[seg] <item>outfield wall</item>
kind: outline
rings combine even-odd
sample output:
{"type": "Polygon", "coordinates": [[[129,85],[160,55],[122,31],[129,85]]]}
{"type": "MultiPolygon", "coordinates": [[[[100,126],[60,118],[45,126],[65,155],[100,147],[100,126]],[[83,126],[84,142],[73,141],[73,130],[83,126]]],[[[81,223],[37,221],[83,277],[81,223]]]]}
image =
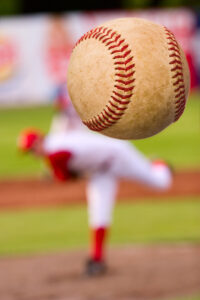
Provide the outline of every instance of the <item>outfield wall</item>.
{"type": "Polygon", "coordinates": [[[199,43],[194,43],[196,35],[196,15],[191,11],[187,9],[170,9],[166,10],[130,11],[91,12],[87,13],[80,12],[63,14],[62,16],[44,15],[39,15],[24,17],[0,19],[0,106],[6,106],[34,104],[44,104],[53,99],[55,91],[59,84],[66,81],[66,72],[71,51],[76,41],[83,34],[92,28],[110,19],[121,17],[141,17],[166,26],[174,33],[183,48],[185,52],[190,66],[191,74],[191,88],[197,87],[197,79],[194,59],[198,56],[194,54],[195,46],[199,43]]]}

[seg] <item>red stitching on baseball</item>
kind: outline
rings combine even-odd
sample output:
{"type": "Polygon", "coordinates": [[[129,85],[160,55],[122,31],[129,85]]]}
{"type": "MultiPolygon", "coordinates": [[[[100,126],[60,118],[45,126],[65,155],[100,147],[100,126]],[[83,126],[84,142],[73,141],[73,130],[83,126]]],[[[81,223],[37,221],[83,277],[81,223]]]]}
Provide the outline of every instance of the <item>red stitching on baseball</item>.
{"type": "Polygon", "coordinates": [[[175,66],[175,67],[171,69],[171,71],[180,70],[182,70],[182,67],[178,66],[175,66]]]}
{"type": "Polygon", "coordinates": [[[113,121],[108,118],[112,118],[112,116],[107,114],[105,110],[102,114],[104,118],[107,122],[108,124],[112,125],[113,121]],[[107,115],[107,116],[106,117],[106,115],[107,115]]]}
{"type": "Polygon", "coordinates": [[[172,53],[174,54],[169,55],[169,57],[175,57],[179,58],[180,56],[180,54],[172,53]]]}
{"type": "Polygon", "coordinates": [[[124,68],[125,67],[116,67],[115,70],[127,71],[135,67],[135,64],[133,64],[129,66],[124,68]]]}
{"type": "Polygon", "coordinates": [[[180,55],[180,53],[179,49],[176,49],[175,47],[171,47],[167,50],[173,50],[179,53],[180,55]]]}
{"type": "MultiPolygon", "coordinates": [[[[108,48],[110,50],[116,47],[119,47],[124,41],[125,40],[120,40],[118,44],[113,45],[108,48]]],[[[110,42],[106,43],[106,46],[108,46],[113,43],[116,43],[120,37],[120,35],[119,35],[115,38],[116,39],[112,41],[112,39],[110,42]]]]}
{"type": "MultiPolygon", "coordinates": [[[[113,58],[115,59],[124,58],[131,53],[131,50],[128,50],[127,52],[122,55],[118,55],[113,58]]],[[[119,51],[118,50],[118,52],[119,52],[119,51]]]]}
{"type": "Polygon", "coordinates": [[[117,80],[115,81],[123,84],[128,85],[129,85],[129,84],[134,82],[135,80],[136,79],[132,79],[127,81],[121,80],[117,80]]]}
{"type": "MultiPolygon", "coordinates": [[[[120,107],[116,105],[111,101],[110,100],[109,104],[118,110],[122,110],[122,111],[126,109],[126,107],[122,106],[124,107],[120,107]]],[[[129,103],[128,101],[127,105],[129,103]]],[[[107,108],[110,109],[110,107],[107,108]]]]}
{"type": "Polygon", "coordinates": [[[106,38],[101,42],[105,43],[111,38],[106,38]]]}
{"type": "Polygon", "coordinates": [[[116,102],[122,105],[125,105],[129,103],[130,101],[131,100],[125,101],[120,100],[113,96],[110,97],[116,102]]]}
{"type": "Polygon", "coordinates": [[[111,121],[105,117],[105,115],[109,116],[107,117],[110,118],[115,121],[118,120],[118,117],[115,118],[114,116],[109,114],[105,109],[103,113],[102,111],[102,115],[106,118],[106,120],[111,123],[109,124],[112,124],[112,121],[111,121]]]}
{"type": "MultiPolygon", "coordinates": [[[[108,38],[107,37],[108,33],[107,33],[103,35],[99,38],[99,42],[100,41],[106,37],[106,41],[108,38]]],[[[102,40],[102,42],[103,42],[103,41],[102,40]]]]}
{"type": "Polygon", "coordinates": [[[175,96],[175,98],[179,98],[180,96],[184,96],[184,91],[180,91],[180,93],[175,96]]]}
{"type": "MultiPolygon", "coordinates": [[[[117,96],[122,99],[127,99],[131,97],[131,93],[130,95],[128,94],[129,95],[124,95],[117,93],[119,92],[113,91],[113,93],[117,96]]],[[[116,101],[117,101],[117,100],[116,99],[116,101]]]]}
{"type": "Polygon", "coordinates": [[[94,122],[93,120],[94,126],[94,127],[101,130],[102,128],[102,130],[106,128],[108,126],[106,125],[101,124],[104,122],[101,121],[100,117],[97,118],[96,116],[94,122]],[[100,122],[99,121],[100,118],[100,122]],[[98,127],[97,125],[98,123],[98,127]]]}
{"type": "Polygon", "coordinates": [[[175,103],[179,104],[179,106],[182,106],[181,102],[183,99],[184,98],[180,99],[182,98],[178,99],[175,103]]]}
{"type": "Polygon", "coordinates": [[[180,89],[184,89],[184,85],[179,85],[181,86],[177,87],[177,89],[173,90],[176,92],[180,90],[180,89]]]}
{"type": "Polygon", "coordinates": [[[172,74],[173,86],[177,88],[174,89],[175,97],[175,99],[177,99],[175,102],[175,112],[174,121],[177,121],[180,117],[184,110],[186,102],[185,87],[184,83],[183,68],[182,64],[180,51],[179,46],[172,32],[171,32],[165,27],[164,26],[168,47],[169,55],[170,59],[172,58],[174,59],[169,62],[169,64],[174,66],[171,69],[172,74]]]}
{"type": "MultiPolygon", "coordinates": [[[[105,122],[106,120],[101,118],[102,113],[96,117],[104,124],[102,126],[106,125],[105,126],[106,129],[107,125],[105,122]]],[[[94,121],[93,119],[90,121],[94,122],[96,118],[94,116],[94,121]]]]}
{"type": "Polygon", "coordinates": [[[106,110],[101,114],[105,114],[104,113],[108,116],[106,117],[112,118],[112,114],[111,116],[106,110]]]}
{"type": "Polygon", "coordinates": [[[99,131],[103,130],[111,126],[117,122],[123,115],[128,105],[133,94],[134,86],[133,84],[135,80],[134,76],[135,72],[135,65],[133,62],[133,57],[131,54],[131,50],[128,44],[125,44],[125,39],[122,39],[120,34],[113,30],[106,27],[98,27],[91,30],[79,39],[80,40],[76,43],[76,47],[80,43],[86,40],[91,39],[95,39],[99,41],[105,45],[110,53],[112,57],[115,68],[118,72],[115,73],[115,80],[114,89],[107,104],[99,115],[95,116],[90,119],[83,122],[86,125],[92,130],[99,131]]]}
{"type": "Polygon", "coordinates": [[[179,78],[176,82],[173,83],[174,86],[179,84],[180,82],[184,83],[184,82],[183,78],[179,78]]]}
{"type": "Polygon", "coordinates": [[[182,69],[182,62],[176,59],[172,61],[168,64],[176,64],[176,63],[180,65],[181,67],[181,71],[182,69]]]}
{"type": "Polygon", "coordinates": [[[128,48],[128,45],[123,46],[120,50],[115,50],[110,53],[112,54],[118,53],[122,52],[128,48]]]}
{"type": "MultiPolygon", "coordinates": [[[[126,74],[116,73],[115,75],[123,78],[127,78],[131,76],[136,72],[134,70],[133,72],[126,74]]],[[[134,80],[135,80],[135,79],[134,78],[134,80]]]]}
{"type": "Polygon", "coordinates": [[[174,76],[171,77],[173,78],[177,78],[175,77],[181,76],[181,72],[177,72],[174,76]]]}
{"type": "Polygon", "coordinates": [[[113,64],[118,65],[119,64],[120,65],[125,64],[126,65],[127,64],[131,61],[133,57],[131,57],[125,61],[118,61],[113,64]]]}
{"type": "MultiPolygon", "coordinates": [[[[118,113],[111,109],[107,104],[107,108],[109,112],[111,112],[112,114],[115,114],[119,116],[122,116],[124,114],[121,112],[121,113],[118,113]]],[[[110,103],[112,105],[112,103],[110,103]]],[[[118,109],[118,108],[117,108],[118,109]]],[[[123,111],[123,110],[122,111],[123,111]]]]}
{"type": "Polygon", "coordinates": [[[126,88],[122,86],[114,85],[114,87],[116,87],[118,89],[126,92],[131,91],[132,91],[134,87],[135,86],[131,87],[126,88]]]}

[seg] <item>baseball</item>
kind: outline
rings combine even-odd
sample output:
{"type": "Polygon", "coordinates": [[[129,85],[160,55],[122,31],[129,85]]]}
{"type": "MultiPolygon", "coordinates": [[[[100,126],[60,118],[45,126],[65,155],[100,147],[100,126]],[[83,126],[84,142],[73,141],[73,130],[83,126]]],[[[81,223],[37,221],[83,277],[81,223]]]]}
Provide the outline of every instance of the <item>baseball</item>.
{"type": "Polygon", "coordinates": [[[173,34],[167,28],[139,18],[122,18],[109,21],[89,31],[78,40],[71,54],[67,78],[68,91],[74,106],[85,125],[90,129],[111,137],[122,139],[141,139],[155,135],[172,123],[178,120],[183,113],[188,95],[190,82],[189,68],[184,54],[173,34]]]}

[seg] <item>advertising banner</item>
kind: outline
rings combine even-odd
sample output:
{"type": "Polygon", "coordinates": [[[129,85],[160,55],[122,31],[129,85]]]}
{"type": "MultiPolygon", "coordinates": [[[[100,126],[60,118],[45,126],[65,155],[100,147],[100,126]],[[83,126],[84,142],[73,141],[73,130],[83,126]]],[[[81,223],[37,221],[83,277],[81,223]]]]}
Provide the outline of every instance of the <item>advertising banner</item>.
{"type": "Polygon", "coordinates": [[[185,9],[178,9],[174,10],[159,10],[137,11],[126,11],[94,12],[84,13],[80,12],[63,14],[62,16],[52,15],[40,15],[25,17],[0,19],[0,106],[26,105],[33,104],[42,104],[52,100],[55,90],[66,81],[66,75],[70,54],[76,42],[84,33],[108,20],[121,17],[138,17],[147,19],[167,27],[172,31],[183,48],[187,57],[190,67],[192,80],[191,87],[195,87],[197,83],[193,49],[193,40],[195,35],[196,23],[196,18],[192,11],[185,9]]]}

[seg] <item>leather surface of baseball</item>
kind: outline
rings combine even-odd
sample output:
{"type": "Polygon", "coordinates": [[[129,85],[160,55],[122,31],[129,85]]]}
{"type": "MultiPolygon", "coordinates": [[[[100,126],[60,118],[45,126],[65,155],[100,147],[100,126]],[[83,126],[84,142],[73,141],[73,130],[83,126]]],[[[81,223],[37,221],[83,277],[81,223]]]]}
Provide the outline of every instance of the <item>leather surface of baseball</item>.
{"type": "Polygon", "coordinates": [[[184,110],[189,91],[190,79],[188,65],[184,54],[173,34],[166,27],[158,25],[143,19],[133,18],[123,18],[109,21],[91,30],[81,37],[74,47],[70,60],[67,77],[68,90],[74,106],[84,123],[90,129],[112,137],[123,139],[141,139],[155,135],[172,123],[179,119],[184,110]]]}

